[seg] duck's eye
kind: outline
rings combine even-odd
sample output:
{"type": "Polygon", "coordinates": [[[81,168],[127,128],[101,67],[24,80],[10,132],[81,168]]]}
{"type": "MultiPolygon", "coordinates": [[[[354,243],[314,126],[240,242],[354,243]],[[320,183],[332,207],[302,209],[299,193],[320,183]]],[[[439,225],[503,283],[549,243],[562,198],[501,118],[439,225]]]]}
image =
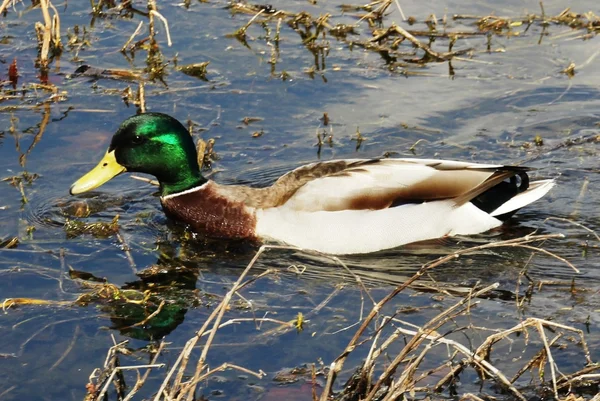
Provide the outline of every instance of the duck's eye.
{"type": "Polygon", "coordinates": [[[145,137],[138,135],[134,135],[131,140],[132,144],[137,145],[139,145],[145,142],[145,137]]]}

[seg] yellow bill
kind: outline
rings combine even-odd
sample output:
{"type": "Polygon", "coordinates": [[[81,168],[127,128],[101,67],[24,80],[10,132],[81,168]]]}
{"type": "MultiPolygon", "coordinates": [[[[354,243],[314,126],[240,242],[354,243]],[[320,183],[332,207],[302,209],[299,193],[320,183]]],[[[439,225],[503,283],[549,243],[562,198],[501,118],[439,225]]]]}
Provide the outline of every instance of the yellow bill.
{"type": "Polygon", "coordinates": [[[107,152],[97,166],[83,176],[72,185],[70,189],[71,195],[74,195],[86,192],[96,188],[107,182],[114,177],[126,171],[125,167],[119,164],[116,160],[115,156],[114,151],[107,152]]]}

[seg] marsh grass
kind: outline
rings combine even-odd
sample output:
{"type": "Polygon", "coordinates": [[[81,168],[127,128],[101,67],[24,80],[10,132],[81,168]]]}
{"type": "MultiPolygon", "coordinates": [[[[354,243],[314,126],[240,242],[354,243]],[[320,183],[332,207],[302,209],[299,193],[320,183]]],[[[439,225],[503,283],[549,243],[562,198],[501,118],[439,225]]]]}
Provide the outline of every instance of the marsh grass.
{"type": "MultiPolygon", "coordinates": [[[[37,5],[41,11],[43,22],[37,22],[35,25],[35,30],[37,37],[39,49],[39,55],[38,62],[41,69],[46,69],[50,61],[50,53],[56,55],[60,55],[62,48],[60,20],[59,13],[50,0],[38,0],[37,5]],[[52,10],[52,16],[50,13],[52,10]]],[[[0,16],[10,7],[16,9],[18,0],[4,0],[0,5],[0,16]]],[[[36,2],[33,2],[33,6],[36,6],[36,2]]]]}
{"type": "MultiPolygon", "coordinates": [[[[523,401],[533,395],[561,399],[581,394],[588,388],[597,388],[599,365],[592,360],[582,330],[539,318],[527,318],[508,329],[487,329],[484,322],[470,321],[461,326],[454,322],[471,319],[471,311],[497,288],[497,284],[467,289],[423,281],[428,272],[463,255],[487,249],[514,247],[555,258],[577,272],[569,261],[543,248],[544,241],[561,239],[557,234],[527,236],[463,249],[423,265],[418,272],[377,301],[364,281],[339,259],[320,254],[345,270],[348,281],[361,290],[360,319],[339,333],[355,333],[337,358],[312,367],[313,400],[391,400],[441,394],[475,400],[490,399],[489,394],[460,393],[459,377],[473,371],[483,382],[492,381],[502,393],[523,401]],[[398,313],[385,315],[382,310],[404,291],[428,291],[456,298],[454,304],[439,312],[428,324],[419,326],[401,320],[398,313]],[[529,340],[521,349],[532,348],[528,361],[515,362],[512,376],[489,361],[502,358],[500,344],[513,342],[517,334],[529,340]],[[569,373],[553,355],[565,348],[581,356],[579,369],[569,373]],[[368,349],[362,365],[343,370],[350,355],[368,349]],[[535,385],[524,384],[523,376],[528,372],[538,380],[535,385]],[[445,348],[448,356],[440,358],[439,348],[445,348]],[[462,342],[455,334],[465,335],[462,342]]],[[[292,12],[249,2],[227,2],[228,12],[246,18],[230,36],[248,48],[267,47],[269,75],[287,81],[294,73],[327,80],[326,75],[335,69],[327,63],[332,43],[342,44],[345,52],[360,47],[382,59],[379,67],[405,75],[423,75],[432,63],[448,63],[450,76],[454,75],[452,63],[475,63],[479,54],[492,51],[492,36],[520,38],[534,26],[542,27],[539,42],[553,32],[553,27],[569,27],[575,39],[587,40],[600,33],[600,18],[592,12],[578,13],[568,8],[553,17],[546,14],[541,2],[540,13],[517,16],[475,15],[452,15],[405,18],[398,2],[382,0],[362,5],[339,5],[340,11],[356,20],[354,24],[334,24],[331,13],[317,16],[304,12],[292,12]],[[299,43],[314,59],[312,67],[298,66],[290,72],[278,69],[282,56],[281,42],[299,43]],[[487,37],[487,43],[475,48],[465,45],[464,38],[487,37]],[[467,21],[466,27],[454,28],[451,21],[467,21]]],[[[243,291],[258,280],[277,275],[277,270],[269,268],[250,277],[264,252],[286,252],[281,247],[263,246],[211,311],[205,322],[183,346],[171,366],[161,362],[170,345],[163,340],[151,343],[147,348],[131,351],[125,342],[114,341],[103,364],[89,376],[86,400],[102,400],[107,394],[119,400],[133,400],[142,388],[156,400],[194,400],[209,377],[231,369],[261,379],[266,373],[248,369],[232,361],[212,366],[210,357],[220,329],[235,324],[269,327],[256,336],[263,338],[301,330],[342,289],[334,288],[330,296],[310,310],[289,321],[268,317],[226,318],[235,301],[252,308],[243,291]],[[150,358],[149,363],[123,366],[122,360],[134,360],[141,355],[150,358]]],[[[177,28],[177,21],[168,21],[159,10],[160,2],[146,1],[146,10],[136,10],[130,2],[105,1],[91,2],[92,27],[94,19],[140,17],[137,28],[122,38],[121,54],[133,67],[136,54],[143,53],[144,68],[105,68],[101,66],[79,66],[70,79],[114,80],[123,88],[105,95],[121,97],[127,105],[132,104],[142,113],[155,101],[146,88],[160,84],[168,91],[168,75],[181,73],[211,82],[209,61],[199,61],[177,66],[176,57],[163,54],[164,47],[172,44],[170,31],[177,28]]],[[[60,59],[63,49],[60,14],[50,0],[39,0],[41,22],[36,23],[33,31],[38,44],[37,69],[40,82],[26,81],[19,86],[18,59],[10,64],[9,80],[0,82],[0,100],[13,103],[1,106],[0,111],[8,113],[23,109],[40,110],[40,122],[33,127],[21,127],[16,116],[0,137],[12,136],[22,171],[1,179],[20,192],[23,205],[28,202],[28,192],[39,175],[27,170],[28,158],[42,139],[50,121],[50,105],[67,100],[67,90],[48,80],[48,67],[60,59]],[[29,146],[23,145],[26,135],[33,133],[29,146]]],[[[99,278],[69,269],[69,279],[82,287],[75,301],[52,301],[30,298],[5,299],[2,304],[5,314],[20,306],[60,308],[120,301],[127,305],[141,305],[147,314],[129,327],[142,329],[168,307],[170,302],[160,298],[161,292],[126,291],[99,278]]],[[[140,273],[115,215],[113,222],[88,223],[89,209],[62,223],[66,237],[112,237],[122,250],[133,273],[140,273]]],[[[65,52],[69,51],[73,62],[81,62],[80,56],[94,41],[85,26],[67,27],[65,52]]],[[[217,160],[215,139],[198,140],[200,164],[207,170],[217,160]]],[[[342,140],[333,130],[326,113],[321,121],[330,131],[316,131],[318,150],[342,140]]],[[[547,151],[599,142],[597,135],[565,139],[547,151]]],[[[3,0],[0,11],[6,20],[18,17],[12,10],[23,5],[12,0],[3,0]]],[[[28,238],[10,236],[0,241],[0,248],[20,251],[20,244],[28,238]]],[[[357,151],[369,138],[358,129],[347,141],[355,141],[357,151]]],[[[579,67],[569,62],[560,72],[572,78],[579,67]]],[[[531,280],[530,286],[552,285],[542,280],[531,280]]],[[[299,276],[305,273],[302,266],[289,266],[299,276]]],[[[244,126],[258,121],[253,116],[242,119],[244,126]]],[[[57,366],[72,349],[70,345],[53,366],[57,366]]],[[[531,298],[517,296],[517,308],[531,298]]],[[[417,140],[409,149],[413,152],[424,140],[417,140]]],[[[37,269],[36,274],[49,275],[48,271],[37,269]]],[[[43,326],[28,341],[50,326],[43,326]]],[[[67,271],[62,252],[61,267],[67,271]]],[[[542,138],[533,145],[542,146],[542,138]]],[[[34,252],[53,252],[46,249],[34,252]]]]}

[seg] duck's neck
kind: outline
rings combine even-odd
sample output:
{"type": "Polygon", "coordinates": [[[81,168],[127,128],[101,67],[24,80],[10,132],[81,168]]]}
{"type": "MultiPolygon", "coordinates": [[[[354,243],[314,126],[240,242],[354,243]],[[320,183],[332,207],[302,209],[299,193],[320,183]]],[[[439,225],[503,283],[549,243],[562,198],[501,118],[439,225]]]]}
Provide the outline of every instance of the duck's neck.
{"type": "Polygon", "coordinates": [[[176,176],[162,177],[157,177],[159,180],[161,191],[161,196],[174,195],[202,185],[208,181],[208,180],[201,175],[199,171],[195,172],[191,170],[185,171],[181,170],[176,176]]]}

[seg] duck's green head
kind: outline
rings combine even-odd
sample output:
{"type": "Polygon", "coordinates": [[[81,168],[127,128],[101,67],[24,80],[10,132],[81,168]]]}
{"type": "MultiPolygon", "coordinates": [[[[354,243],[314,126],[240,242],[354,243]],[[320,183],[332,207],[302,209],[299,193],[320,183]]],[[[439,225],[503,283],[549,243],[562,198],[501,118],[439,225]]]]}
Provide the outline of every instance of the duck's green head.
{"type": "Polygon", "coordinates": [[[181,123],[172,117],[161,113],[147,113],[131,117],[123,122],[113,137],[109,149],[97,166],[74,183],[70,190],[70,194],[79,194],[97,188],[119,174],[126,171],[151,174],[157,178],[161,186],[162,196],[177,193],[200,185],[206,181],[201,175],[197,159],[197,154],[192,137],[181,123]]]}

